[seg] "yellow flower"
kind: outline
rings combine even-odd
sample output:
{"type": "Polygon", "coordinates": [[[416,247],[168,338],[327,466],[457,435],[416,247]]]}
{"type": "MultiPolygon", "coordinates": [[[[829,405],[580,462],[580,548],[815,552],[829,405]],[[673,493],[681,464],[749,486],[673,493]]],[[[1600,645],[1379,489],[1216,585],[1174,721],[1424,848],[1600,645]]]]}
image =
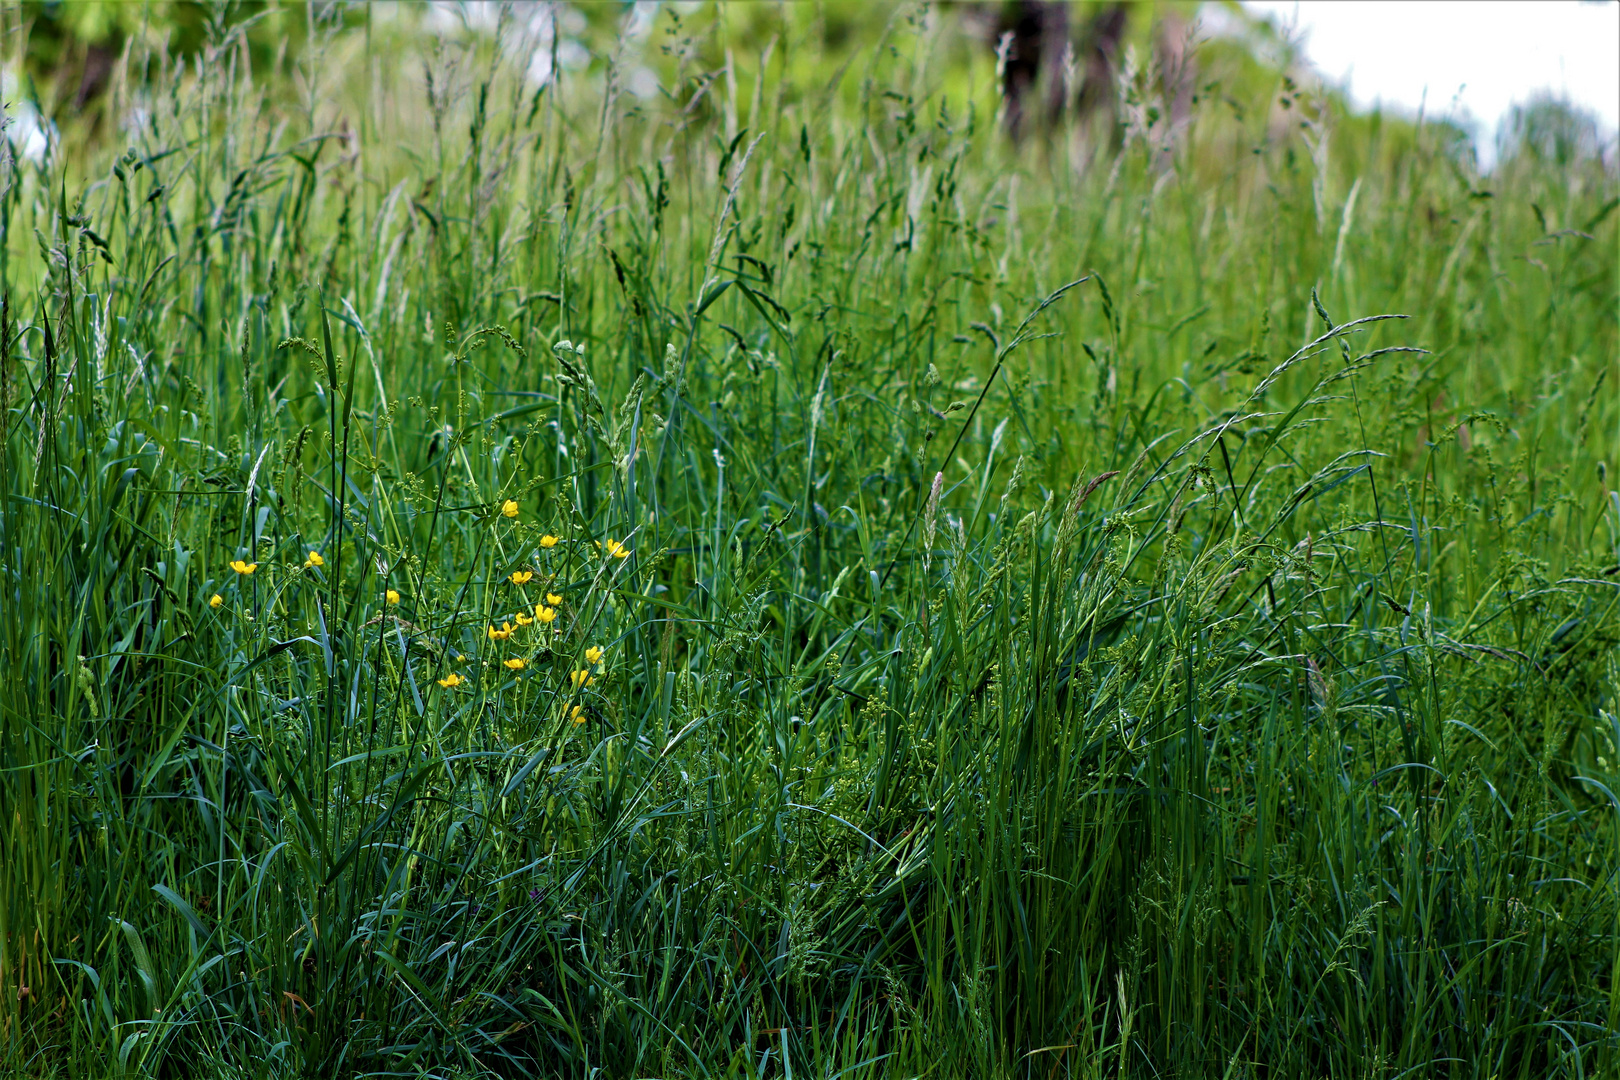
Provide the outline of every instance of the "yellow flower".
{"type": "Polygon", "coordinates": [[[210,597],[208,603],[210,607],[216,609],[222,606],[223,602],[223,597],[219,594],[216,593],[210,597]]]}
{"type": "Polygon", "coordinates": [[[509,622],[503,622],[502,626],[499,630],[491,624],[488,629],[488,636],[490,640],[504,640],[510,637],[513,628],[509,622]]]}
{"type": "Polygon", "coordinates": [[[600,662],[605,654],[605,650],[598,646],[593,646],[586,649],[585,657],[588,664],[594,665],[600,662]]]}
{"type": "Polygon", "coordinates": [[[562,606],[563,598],[559,595],[548,592],[545,596],[545,604],[549,606],[556,607],[562,606]]]}
{"type": "Polygon", "coordinates": [[[397,605],[400,601],[400,594],[395,589],[387,589],[385,595],[386,603],[390,605],[397,605]]]}
{"type": "Polygon", "coordinates": [[[539,541],[540,547],[547,549],[554,547],[559,542],[559,538],[553,535],[548,534],[542,536],[539,541]]]}
{"type": "Polygon", "coordinates": [[[324,558],[317,552],[311,549],[304,564],[304,568],[319,567],[324,566],[324,558]]]}
{"type": "Polygon", "coordinates": [[[437,684],[444,688],[453,688],[461,684],[463,680],[459,674],[452,672],[436,680],[437,684]]]}
{"type": "Polygon", "coordinates": [[[503,661],[504,666],[513,671],[522,671],[526,666],[526,661],[520,658],[512,658],[503,661]]]}
{"type": "Polygon", "coordinates": [[[241,575],[251,575],[256,571],[257,563],[248,563],[241,560],[234,560],[229,565],[231,569],[241,575]]]}
{"type": "Polygon", "coordinates": [[[590,686],[595,680],[587,670],[581,669],[572,672],[570,678],[573,686],[577,688],[583,686],[590,686]]]}
{"type": "Polygon", "coordinates": [[[518,503],[514,500],[509,499],[504,501],[501,507],[501,513],[508,518],[517,518],[519,511],[518,503]]]}
{"type": "Polygon", "coordinates": [[[535,611],[535,617],[543,624],[550,624],[556,617],[557,611],[552,607],[541,605],[537,605],[535,611]]]}
{"type": "Polygon", "coordinates": [[[513,616],[518,626],[526,626],[534,623],[534,618],[524,613],[520,612],[513,616]]]}
{"type": "Polygon", "coordinates": [[[570,719],[576,724],[581,724],[585,722],[584,710],[582,706],[576,705],[571,708],[570,719]]]}
{"type": "Polygon", "coordinates": [[[533,578],[533,573],[529,571],[515,571],[509,575],[511,583],[515,585],[523,585],[533,578]]]}
{"type": "Polygon", "coordinates": [[[616,540],[610,538],[605,541],[605,544],[599,544],[604,550],[609,557],[616,557],[621,559],[628,558],[630,551],[628,547],[616,540]]]}

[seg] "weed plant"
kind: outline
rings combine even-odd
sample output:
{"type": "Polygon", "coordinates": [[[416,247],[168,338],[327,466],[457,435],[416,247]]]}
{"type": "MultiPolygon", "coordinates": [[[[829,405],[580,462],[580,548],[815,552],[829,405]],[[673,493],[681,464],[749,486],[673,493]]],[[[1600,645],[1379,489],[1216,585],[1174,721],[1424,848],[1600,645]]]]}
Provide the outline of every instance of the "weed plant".
{"type": "Polygon", "coordinates": [[[1019,148],[1000,135],[985,64],[954,72],[950,19],[900,8],[881,41],[835,57],[811,33],[705,67],[702,28],[662,21],[664,96],[641,101],[599,67],[535,89],[505,27],[424,46],[403,31],[322,24],[313,7],[306,51],[255,71],[242,31],[217,26],[199,62],[181,66],[144,37],[121,60],[101,129],[68,126],[43,162],[4,159],[0,662],[0,1050],[9,1069],[47,1076],[1600,1077],[1620,1068],[1618,578],[1616,176],[1612,160],[1521,145],[1483,177],[1443,125],[1355,119],[1277,77],[1210,58],[1188,122],[1168,133],[1154,72],[1129,70],[1117,145],[1069,129],[1019,148]]]}

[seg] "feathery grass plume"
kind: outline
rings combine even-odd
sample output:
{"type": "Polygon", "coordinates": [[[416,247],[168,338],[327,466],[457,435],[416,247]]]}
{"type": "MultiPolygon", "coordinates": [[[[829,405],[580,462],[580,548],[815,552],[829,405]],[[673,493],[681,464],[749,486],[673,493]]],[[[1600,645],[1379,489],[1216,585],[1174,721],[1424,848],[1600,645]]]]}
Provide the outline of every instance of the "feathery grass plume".
{"type": "Polygon", "coordinates": [[[924,559],[924,574],[928,572],[930,566],[935,536],[939,501],[943,488],[944,479],[943,472],[937,472],[934,477],[924,509],[923,537],[924,559]]]}

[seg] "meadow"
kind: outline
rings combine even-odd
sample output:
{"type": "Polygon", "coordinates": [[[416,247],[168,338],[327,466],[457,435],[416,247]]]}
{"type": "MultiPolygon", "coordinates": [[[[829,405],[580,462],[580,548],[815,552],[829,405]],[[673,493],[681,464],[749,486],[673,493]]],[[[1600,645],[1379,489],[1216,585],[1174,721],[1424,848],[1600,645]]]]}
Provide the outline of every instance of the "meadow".
{"type": "Polygon", "coordinates": [[[250,25],[216,22],[189,57],[148,34],[122,53],[98,120],[67,121],[45,155],[0,159],[0,1068],[23,1076],[844,1077],[1596,1078],[1620,1073],[1620,500],[1608,470],[1620,462],[1620,173],[1554,110],[1526,115],[1489,174],[1446,122],[1359,116],[1227,43],[1204,47],[1188,118],[1177,123],[1149,51],[1131,52],[1114,132],[1080,124],[1015,144],[1000,129],[993,56],[971,51],[947,11],[895,6],[870,39],[840,44],[808,5],[751,37],[719,16],[661,11],[644,45],[663,91],[631,94],[632,42],[537,86],[509,25],[431,34],[309,6],[296,50],[257,52],[250,25]]]}

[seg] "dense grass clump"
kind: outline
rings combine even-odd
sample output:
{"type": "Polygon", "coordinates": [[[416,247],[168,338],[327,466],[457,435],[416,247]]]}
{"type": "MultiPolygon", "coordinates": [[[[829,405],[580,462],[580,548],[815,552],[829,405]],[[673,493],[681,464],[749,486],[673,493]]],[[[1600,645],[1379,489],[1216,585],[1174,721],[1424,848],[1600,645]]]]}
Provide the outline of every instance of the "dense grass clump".
{"type": "Polygon", "coordinates": [[[791,49],[723,52],[722,28],[676,27],[657,99],[624,92],[625,56],[537,89],[498,34],[422,43],[401,25],[310,26],[304,51],[255,68],[243,29],[218,27],[192,66],[132,38],[97,126],[70,127],[42,162],[4,159],[0,558],[0,1055],[29,1075],[1596,1078],[1618,1068],[1620,498],[1609,485],[1617,449],[1617,180],[1611,157],[1545,154],[1528,140],[1482,177],[1444,126],[1358,119],[1212,45],[1188,122],[1169,130],[1152,71],[1128,71],[1118,145],[1073,130],[1015,147],[998,130],[988,59],[963,60],[948,17],[905,9],[876,44],[832,56],[797,12],[791,49]]]}

